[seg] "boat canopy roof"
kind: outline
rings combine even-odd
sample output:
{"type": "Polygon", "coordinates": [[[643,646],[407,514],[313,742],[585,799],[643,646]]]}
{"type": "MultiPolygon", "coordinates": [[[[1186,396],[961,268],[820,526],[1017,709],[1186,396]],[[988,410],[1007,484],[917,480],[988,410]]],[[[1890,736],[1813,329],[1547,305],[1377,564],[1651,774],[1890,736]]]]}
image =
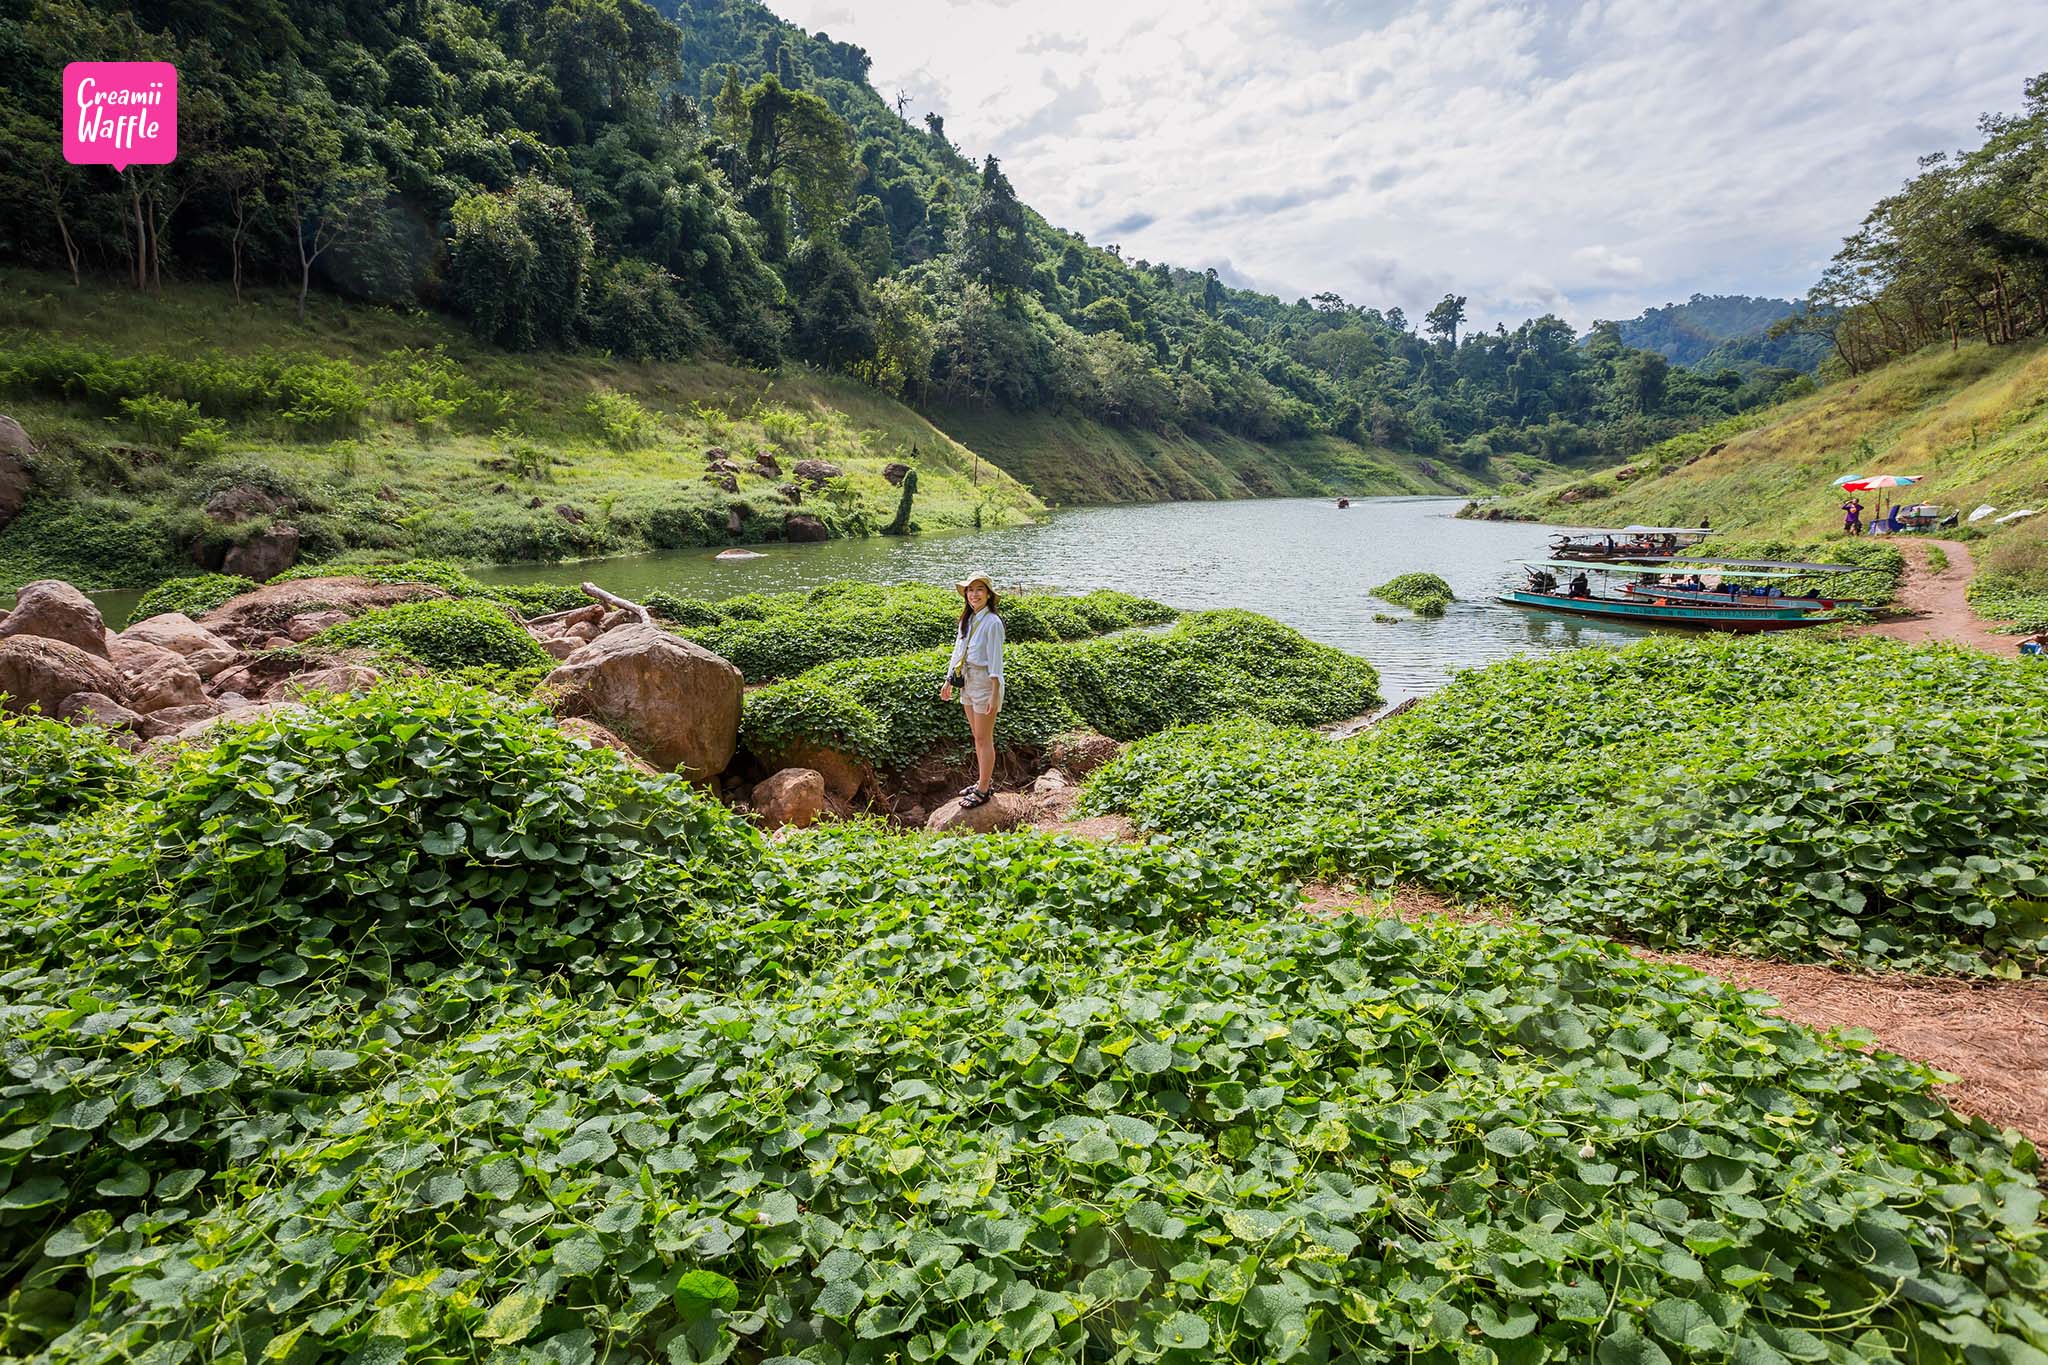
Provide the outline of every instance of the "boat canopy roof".
{"type": "Polygon", "coordinates": [[[1723,568],[1752,570],[1763,569],[1787,573],[1850,573],[1864,571],[1862,566],[1810,562],[1719,559],[1684,557],[1667,557],[1657,562],[1667,568],[1700,568],[1717,571],[1723,568]]]}
{"type": "Polygon", "coordinates": [[[1622,529],[1624,533],[1635,534],[1660,534],[1706,536],[1711,535],[1713,530],[1709,527],[1665,527],[1632,525],[1622,529]]]}
{"type": "Polygon", "coordinates": [[[1529,567],[1581,572],[1588,571],[1622,575],[1659,576],[1676,569],[1694,568],[1721,578],[1773,578],[1795,573],[1827,572],[1834,573],[1857,571],[1854,566],[1818,565],[1757,561],[1668,560],[1658,564],[1615,564],[1581,560],[1544,560],[1523,561],[1529,567]]]}

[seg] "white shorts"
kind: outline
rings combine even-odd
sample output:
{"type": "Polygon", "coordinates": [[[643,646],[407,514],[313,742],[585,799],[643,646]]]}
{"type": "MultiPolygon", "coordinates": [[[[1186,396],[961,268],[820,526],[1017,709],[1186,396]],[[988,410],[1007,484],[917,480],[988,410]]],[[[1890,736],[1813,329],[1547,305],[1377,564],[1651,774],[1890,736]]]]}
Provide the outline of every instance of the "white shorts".
{"type": "Polygon", "coordinates": [[[998,685],[985,667],[974,665],[965,665],[962,670],[965,682],[961,691],[962,705],[978,714],[992,714],[1000,708],[998,685]]]}

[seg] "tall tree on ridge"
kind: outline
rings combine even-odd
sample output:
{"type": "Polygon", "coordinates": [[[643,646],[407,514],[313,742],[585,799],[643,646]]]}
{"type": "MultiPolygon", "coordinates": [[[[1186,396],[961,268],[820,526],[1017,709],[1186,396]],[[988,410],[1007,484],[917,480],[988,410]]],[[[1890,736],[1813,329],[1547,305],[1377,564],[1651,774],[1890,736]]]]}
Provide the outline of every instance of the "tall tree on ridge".
{"type": "Polygon", "coordinates": [[[993,154],[983,164],[979,191],[970,205],[961,228],[958,251],[965,276],[988,287],[993,295],[1004,298],[1013,290],[1029,284],[1037,256],[1029,240],[1024,210],[993,154]]]}
{"type": "Polygon", "coordinates": [[[1441,339],[1450,347],[1456,349],[1458,328],[1466,318],[1466,297],[1447,293],[1439,303],[1429,310],[1425,319],[1425,327],[1428,333],[1441,339]]]}

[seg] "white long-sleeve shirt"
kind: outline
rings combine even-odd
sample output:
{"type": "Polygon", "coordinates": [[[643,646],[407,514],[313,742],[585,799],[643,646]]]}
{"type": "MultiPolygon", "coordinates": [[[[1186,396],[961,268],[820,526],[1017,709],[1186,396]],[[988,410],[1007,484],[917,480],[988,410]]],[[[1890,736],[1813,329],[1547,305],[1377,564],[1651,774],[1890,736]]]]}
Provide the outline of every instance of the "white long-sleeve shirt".
{"type": "Polygon", "coordinates": [[[992,680],[999,682],[1003,679],[1003,653],[1006,634],[1001,618],[987,608],[983,608],[970,619],[966,634],[957,639],[948,667],[949,675],[970,663],[985,668],[992,680]]]}

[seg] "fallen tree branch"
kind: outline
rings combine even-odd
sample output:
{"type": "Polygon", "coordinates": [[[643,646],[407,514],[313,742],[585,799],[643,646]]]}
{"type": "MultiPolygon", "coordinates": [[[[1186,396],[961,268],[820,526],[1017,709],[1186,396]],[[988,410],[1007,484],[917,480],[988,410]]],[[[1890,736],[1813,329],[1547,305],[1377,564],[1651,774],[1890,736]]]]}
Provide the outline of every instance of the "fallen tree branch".
{"type": "Polygon", "coordinates": [[[606,591],[593,583],[587,581],[581,584],[581,590],[587,595],[607,605],[630,612],[636,617],[641,624],[652,625],[652,619],[648,609],[644,606],[606,591]]]}

